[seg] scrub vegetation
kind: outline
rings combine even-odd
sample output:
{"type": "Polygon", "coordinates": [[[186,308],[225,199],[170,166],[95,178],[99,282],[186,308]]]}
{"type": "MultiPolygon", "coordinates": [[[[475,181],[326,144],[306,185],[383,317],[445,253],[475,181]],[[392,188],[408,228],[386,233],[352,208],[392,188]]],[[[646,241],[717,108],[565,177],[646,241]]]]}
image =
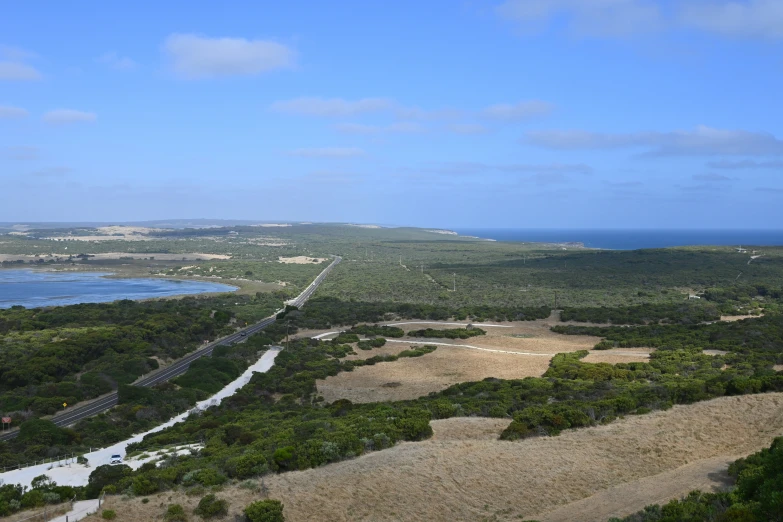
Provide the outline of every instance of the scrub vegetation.
{"type": "MultiPolygon", "coordinates": [[[[148,436],[127,450],[144,452],[163,445],[202,442],[202,449],[132,469],[122,466],[96,466],[88,486],[73,490],[77,497],[94,497],[104,491],[144,496],[177,488],[201,498],[195,512],[202,518],[225,516],[227,507],[219,489],[269,475],[320,467],[389,448],[402,441],[423,441],[433,436],[431,421],[464,417],[494,418],[505,423],[498,438],[507,441],[556,436],[566,430],[607,424],[622,418],[720,397],[783,391],[783,318],[783,249],[765,249],[765,257],[754,259],[728,248],[685,248],[623,252],[595,251],[558,245],[494,243],[409,229],[377,229],[324,225],[299,225],[273,228],[245,227],[152,231],[144,241],[57,241],[46,237],[64,238],[63,231],[35,231],[25,236],[2,236],[0,251],[10,254],[53,253],[32,262],[53,267],[100,266],[98,254],[110,252],[145,255],[197,252],[231,258],[150,266],[150,273],[288,283],[276,292],[28,310],[17,308],[1,311],[0,406],[22,427],[18,438],[0,444],[0,466],[114,442],[166,421],[236,379],[266,348],[300,332],[306,335],[288,340],[268,372],[255,374],[247,385],[218,406],[191,413],[185,421],[148,436]],[[462,382],[411,400],[361,403],[341,399],[328,403],[318,392],[316,382],[369,365],[417,364],[444,353],[441,340],[484,339],[485,328],[436,327],[411,330],[381,324],[404,321],[523,322],[562,335],[595,336],[595,349],[654,348],[647,361],[611,364],[585,362],[588,351],[555,354],[543,376],[462,382]],[[135,379],[213,339],[282,308],[282,301],[308,285],[326,263],[282,264],[278,257],[328,258],[334,254],[344,257],[303,309],[288,306],[273,325],[235,345],[216,348],[211,358],[198,359],[183,376],[150,389],[131,386],[135,379]],[[116,388],[119,406],[64,430],[41,418],[67,404],[93,398],[116,388]],[[332,341],[311,339],[303,330],[340,330],[332,341]],[[386,341],[407,339],[418,344],[393,354],[386,341]],[[66,244],[84,256],[57,261],[66,244]],[[735,322],[720,321],[725,315],[749,317],[735,322]]],[[[770,450],[733,466],[737,489],[725,494],[696,494],[626,520],[674,520],[694,512],[693,520],[719,519],[735,512],[750,520],[765,520],[776,499],[766,493],[775,479],[779,441],[770,450]]],[[[5,487],[0,507],[9,513],[35,505],[5,487]]],[[[283,506],[272,503],[247,508],[247,517],[283,514],[283,506]]],[[[192,514],[172,505],[164,515],[174,521],[192,514]]]]}

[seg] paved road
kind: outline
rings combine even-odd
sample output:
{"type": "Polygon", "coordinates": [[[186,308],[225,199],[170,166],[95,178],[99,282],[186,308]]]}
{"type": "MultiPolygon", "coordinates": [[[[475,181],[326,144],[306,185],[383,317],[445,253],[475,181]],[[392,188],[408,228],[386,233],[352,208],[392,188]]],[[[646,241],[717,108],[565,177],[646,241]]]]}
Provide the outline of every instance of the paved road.
{"type": "MultiPolygon", "coordinates": [[[[142,378],[133,385],[147,387],[169,380],[186,372],[192,362],[201,357],[212,354],[215,347],[222,345],[229,345],[257,332],[276,321],[276,314],[237,332],[211,343],[196,351],[178,360],[160,371],[142,378]]],[[[58,426],[69,426],[83,419],[106,411],[117,405],[118,399],[117,392],[113,392],[86,405],[77,407],[72,410],[52,418],[51,421],[58,426]]],[[[314,281],[297,297],[287,302],[289,305],[301,307],[314,292],[332,269],[336,265],[341,261],[342,257],[336,256],[334,261],[316,277],[314,281]]],[[[0,441],[8,440],[14,438],[18,435],[18,430],[14,430],[0,436],[0,441]]]]}

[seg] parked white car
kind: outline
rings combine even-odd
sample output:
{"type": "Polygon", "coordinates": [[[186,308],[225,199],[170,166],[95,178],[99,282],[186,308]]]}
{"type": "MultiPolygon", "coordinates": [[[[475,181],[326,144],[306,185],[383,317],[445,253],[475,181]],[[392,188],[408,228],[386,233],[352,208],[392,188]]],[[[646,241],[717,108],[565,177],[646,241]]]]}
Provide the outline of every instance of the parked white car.
{"type": "Polygon", "coordinates": [[[121,464],[123,461],[122,456],[120,455],[112,455],[110,459],[110,464],[121,464]]]}

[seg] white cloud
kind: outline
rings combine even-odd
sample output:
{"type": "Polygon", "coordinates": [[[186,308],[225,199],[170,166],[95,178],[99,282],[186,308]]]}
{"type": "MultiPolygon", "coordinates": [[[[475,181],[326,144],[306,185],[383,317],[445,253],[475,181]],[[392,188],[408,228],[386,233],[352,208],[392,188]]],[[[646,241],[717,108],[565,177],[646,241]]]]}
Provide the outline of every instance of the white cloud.
{"type": "Polygon", "coordinates": [[[35,53],[16,47],[0,45],[0,80],[25,81],[38,80],[42,78],[41,74],[38,70],[23,62],[29,59],[37,57],[35,53]]]}
{"type": "Polygon", "coordinates": [[[692,176],[692,179],[698,181],[703,181],[707,182],[712,181],[729,181],[732,179],[721,174],[713,173],[707,173],[703,174],[697,174],[692,176]]]}
{"type": "Polygon", "coordinates": [[[542,176],[549,175],[581,174],[586,175],[592,173],[592,168],[584,164],[563,164],[559,163],[541,164],[490,164],[478,162],[446,162],[442,163],[438,163],[423,170],[439,174],[450,175],[467,175],[471,176],[492,171],[513,174],[530,174],[542,176]]]}
{"type": "Polygon", "coordinates": [[[488,130],[485,126],[480,124],[463,123],[461,124],[452,124],[446,127],[449,130],[455,133],[468,135],[483,134],[488,132],[488,130]]]}
{"type": "Polygon", "coordinates": [[[11,146],[5,148],[3,156],[15,160],[37,160],[40,156],[40,150],[38,147],[30,146],[11,146]]]}
{"type": "Polygon", "coordinates": [[[783,38],[783,2],[779,0],[750,0],[743,2],[735,1],[715,0],[681,3],[680,22],[684,25],[707,31],[733,36],[776,38],[783,38]]]}
{"type": "Polygon", "coordinates": [[[43,116],[43,120],[48,123],[53,124],[65,124],[81,122],[92,122],[96,121],[97,117],[94,113],[68,109],[58,109],[47,112],[43,116]]]}
{"type": "Polygon", "coordinates": [[[16,107],[8,106],[0,106],[0,119],[15,119],[24,118],[28,116],[28,111],[24,109],[16,107]]]}
{"type": "Polygon", "coordinates": [[[40,169],[36,171],[34,171],[28,174],[33,177],[46,178],[58,178],[63,177],[67,175],[72,172],[72,168],[66,167],[61,166],[59,167],[52,167],[40,169]]]}
{"type": "Polygon", "coordinates": [[[768,133],[717,129],[705,126],[699,126],[692,131],[625,133],[600,133],[578,130],[552,131],[531,131],[526,134],[525,142],[544,147],[558,149],[591,149],[636,148],[647,149],[645,155],[656,156],[701,155],[768,155],[783,154],[783,141],[768,133]]]}
{"type": "Polygon", "coordinates": [[[364,98],[356,100],[347,100],[340,98],[302,97],[293,99],[275,102],[269,108],[276,112],[310,116],[329,117],[340,117],[353,116],[359,114],[387,111],[394,107],[394,102],[386,98],[364,98]]]}
{"type": "Polygon", "coordinates": [[[322,147],[320,148],[302,148],[289,151],[289,154],[295,156],[313,158],[346,158],[364,155],[365,153],[362,149],[354,147],[322,147]]]}
{"type": "Polygon", "coordinates": [[[757,160],[738,160],[734,161],[728,160],[719,160],[706,163],[708,167],[718,169],[732,170],[747,169],[779,169],[783,170],[783,160],[755,161],[757,160]]]}
{"type": "Polygon", "coordinates": [[[554,106],[550,103],[538,100],[532,100],[515,103],[517,104],[498,104],[487,107],[483,112],[484,116],[494,119],[506,121],[521,121],[548,114],[553,110],[554,106]]]}
{"type": "Polygon", "coordinates": [[[24,61],[32,58],[36,58],[37,54],[31,51],[17,47],[13,46],[4,45],[0,45],[0,56],[7,60],[19,62],[20,61],[24,61]]]}
{"type": "Polygon", "coordinates": [[[104,64],[113,69],[118,70],[130,70],[136,68],[136,63],[131,59],[127,57],[122,57],[113,51],[105,53],[96,59],[97,62],[104,64]]]}
{"type": "Polygon", "coordinates": [[[639,181],[618,181],[620,182],[604,181],[607,185],[614,189],[629,189],[638,188],[644,185],[644,183],[639,181]]]}
{"type": "Polygon", "coordinates": [[[249,40],[241,38],[211,38],[188,34],[173,34],[164,42],[164,50],[170,59],[175,72],[187,79],[257,75],[271,70],[291,67],[295,64],[296,54],[291,48],[277,42],[262,40],[249,40]]]}
{"type": "Polygon", "coordinates": [[[533,32],[562,26],[576,35],[602,37],[620,37],[653,32],[678,26],[730,36],[769,38],[783,38],[783,3],[779,0],[680,0],[671,4],[675,7],[665,12],[659,6],[663,3],[653,0],[507,0],[496,8],[497,15],[516,24],[525,31],[533,32]]]}
{"type": "Polygon", "coordinates": [[[569,31],[582,35],[608,37],[626,36],[653,31],[661,27],[663,20],[659,7],[652,0],[507,0],[495,9],[500,17],[518,23],[524,30],[540,30],[542,23],[562,22],[569,31]]]}
{"type": "Polygon", "coordinates": [[[0,61],[0,80],[25,81],[38,80],[42,78],[41,73],[33,67],[23,63],[11,61],[0,61]]]}
{"type": "Polygon", "coordinates": [[[412,134],[425,132],[426,128],[415,122],[397,122],[386,125],[373,125],[354,123],[343,123],[335,125],[335,129],[339,132],[348,134],[365,135],[376,135],[389,133],[412,134]]]}

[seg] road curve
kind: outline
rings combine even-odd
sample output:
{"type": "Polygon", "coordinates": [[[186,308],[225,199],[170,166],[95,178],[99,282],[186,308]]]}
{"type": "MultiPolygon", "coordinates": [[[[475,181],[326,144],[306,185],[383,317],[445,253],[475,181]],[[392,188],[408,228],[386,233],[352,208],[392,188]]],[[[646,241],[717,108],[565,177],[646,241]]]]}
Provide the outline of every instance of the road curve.
{"type": "MultiPolygon", "coordinates": [[[[261,330],[275,322],[277,313],[241,330],[220,339],[176,361],[162,370],[137,380],[133,385],[147,387],[169,380],[186,372],[192,362],[204,356],[211,355],[215,347],[222,345],[229,345],[261,330]]],[[[62,427],[71,425],[83,419],[107,411],[118,404],[118,395],[116,391],[88,404],[76,407],[71,410],[50,419],[55,425],[62,427]]],[[[343,259],[339,256],[334,256],[333,262],[323,270],[307,288],[297,297],[287,302],[287,304],[298,307],[303,306],[332,269],[343,259]]],[[[10,440],[18,435],[18,429],[0,435],[0,441],[10,440]]]]}

